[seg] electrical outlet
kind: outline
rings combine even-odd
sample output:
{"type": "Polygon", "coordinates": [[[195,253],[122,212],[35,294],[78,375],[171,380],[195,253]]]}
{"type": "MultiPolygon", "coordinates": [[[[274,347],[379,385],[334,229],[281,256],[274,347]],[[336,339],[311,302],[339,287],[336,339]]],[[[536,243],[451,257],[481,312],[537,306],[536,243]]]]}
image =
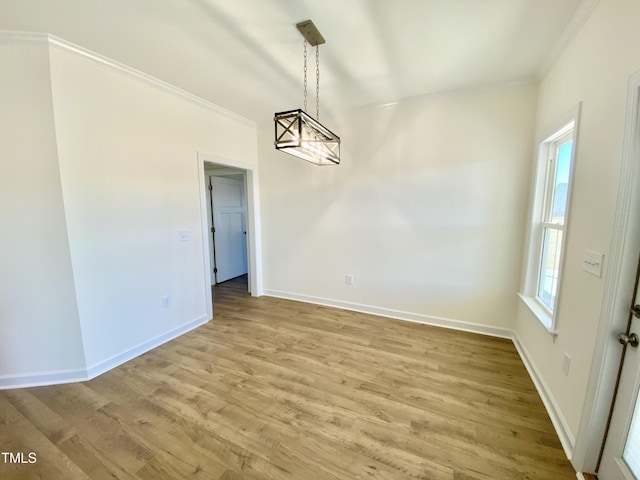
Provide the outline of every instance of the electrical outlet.
{"type": "Polygon", "coordinates": [[[562,366],[562,370],[566,377],[567,375],[568,377],[570,371],[571,359],[569,355],[565,352],[564,354],[562,366]]]}
{"type": "Polygon", "coordinates": [[[354,281],[353,275],[346,275],[345,280],[346,285],[353,285],[353,281],[354,281]]]}
{"type": "Polygon", "coordinates": [[[171,297],[169,296],[163,296],[162,299],[162,307],[165,309],[169,308],[171,305],[171,297]]]}
{"type": "Polygon", "coordinates": [[[184,230],[179,232],[179,241],[182,242],[186,242],[191,240],[191,232],[187,230],[184,230]]]}

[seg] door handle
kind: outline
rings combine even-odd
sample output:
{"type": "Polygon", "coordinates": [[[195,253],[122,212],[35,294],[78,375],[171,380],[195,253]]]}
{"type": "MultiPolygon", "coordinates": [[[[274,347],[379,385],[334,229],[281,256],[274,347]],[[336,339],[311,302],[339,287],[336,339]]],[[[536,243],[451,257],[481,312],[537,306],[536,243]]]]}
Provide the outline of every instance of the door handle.
{"type": "Polygon", "coordinates": [[[618,342],[623,345],[629,345],[635,348],[640,344],[640,339],[636,333],[631,333],[628,335],[624,332],[622,332],[617,335],[618,342]]]}

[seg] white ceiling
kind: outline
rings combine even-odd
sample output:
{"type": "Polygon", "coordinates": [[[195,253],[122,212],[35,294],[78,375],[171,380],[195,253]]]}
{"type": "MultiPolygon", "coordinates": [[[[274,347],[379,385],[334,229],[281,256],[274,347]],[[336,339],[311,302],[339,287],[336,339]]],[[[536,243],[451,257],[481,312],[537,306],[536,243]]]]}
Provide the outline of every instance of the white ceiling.
{"type": "MultiPolygon", "coordinates": [[[[320,49],[321,115],[363,105],[391,103],[405,98],[439,92],[505,83],[535,81],[580,5],[587,0],[57,0],[0,0],[0,29],[50,33],[140,70],[256,121],[270,121],[275,111],[297,108],[302,104],[302,37],[294,26],[300,21],[312,19],[327,41],[320,49]]],[[[314,56],[311,50],[310,89],[315,90],[314,56]]],[[[313,97],[308,110],[315,114],[313,97]]]]}

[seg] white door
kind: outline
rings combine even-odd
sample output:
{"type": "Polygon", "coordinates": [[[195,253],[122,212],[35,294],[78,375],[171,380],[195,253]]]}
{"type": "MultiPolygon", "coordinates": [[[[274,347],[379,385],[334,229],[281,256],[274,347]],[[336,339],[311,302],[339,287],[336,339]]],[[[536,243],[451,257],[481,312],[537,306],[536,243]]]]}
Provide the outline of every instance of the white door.
{"type": "Polygon", "coordinates": [[[246,223],[244,185],[241,180],[211,176],[213,212],[213,229],[215,268],[214,273],[216,284],[248,273],[247,272],[246,223]]]}
{"type": "Polygon", "coordinates": [[[638,393],[640,389],[640,349],[637,345],[637,339],[640,334],[640,293],[637,288],[635,295],[634,308],[638,311],[631,316],[631,327],[627,336],[622,338],[621,341],[628,341],[625,354],[624,362],[610,428],[607,438],[601,464],[598,474],[598,480],[640,480],[640,399],[638,393]]]}

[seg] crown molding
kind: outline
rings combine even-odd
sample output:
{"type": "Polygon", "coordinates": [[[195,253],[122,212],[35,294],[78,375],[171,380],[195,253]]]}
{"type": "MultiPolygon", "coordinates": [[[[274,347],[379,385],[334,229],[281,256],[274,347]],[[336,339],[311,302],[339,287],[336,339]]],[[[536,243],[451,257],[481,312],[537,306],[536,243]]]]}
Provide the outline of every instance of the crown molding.
{"type": "Polygon", "coordinates": [[[150,85],[180,97],[214,112],[254,128],[258,125],[253,121],[195,95],[157,78],[90,50],[56,36],[45,33],[0,30],[0,41],[8,42],[37,43],[61,49],[93,63],[105,66],[142,81],[150,85]]]}
{"type": "Polygon", "coordinates": [[[42,43],[48,43],[49,39],[49,35],[45,33],[29,32],[18,31],[0,30],[0,41],[8,42],[9,41],[21,42],[42,43]]]}
{"type": "Polygon", "coordinates": [[[550,52],[546,57],[537,73],[538,80],[542,80],[549,72],[558,60],[568,45],[579,31],[598,5],[600,0],[583,0],[566,26],[550,52]]]}

